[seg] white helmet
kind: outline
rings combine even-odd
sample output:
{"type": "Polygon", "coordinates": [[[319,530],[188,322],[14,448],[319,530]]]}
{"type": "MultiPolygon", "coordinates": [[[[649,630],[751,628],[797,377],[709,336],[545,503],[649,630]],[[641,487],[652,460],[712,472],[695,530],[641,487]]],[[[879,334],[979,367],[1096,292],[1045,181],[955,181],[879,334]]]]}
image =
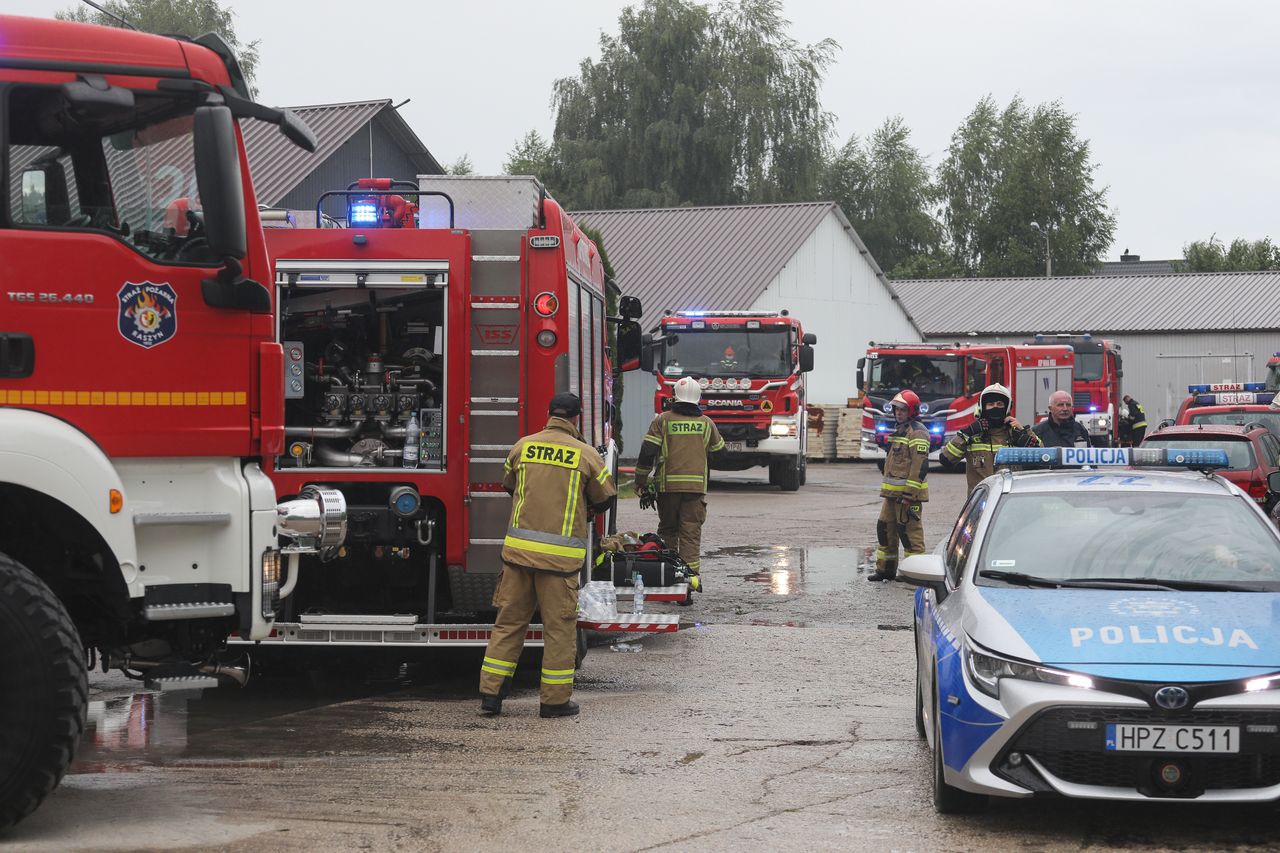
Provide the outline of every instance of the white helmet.
{"type": "Polygon", "coordinates": [[[695,404],[699,403],[701,396],[701,389],[697,381],[690,377],[683,377],[675,382],[673,391],[675,399],[680,402],[695,404]]]}
{"type": "Polygon", "coordinates": [[[1006,386],[996,383],[986,386],[979,396],[979,401],[976,408],[977,417],[981,417],[989,397],[1003,398],[1006,410],[1012,410],[1012,396],[1010,391],[1006,386]]]}

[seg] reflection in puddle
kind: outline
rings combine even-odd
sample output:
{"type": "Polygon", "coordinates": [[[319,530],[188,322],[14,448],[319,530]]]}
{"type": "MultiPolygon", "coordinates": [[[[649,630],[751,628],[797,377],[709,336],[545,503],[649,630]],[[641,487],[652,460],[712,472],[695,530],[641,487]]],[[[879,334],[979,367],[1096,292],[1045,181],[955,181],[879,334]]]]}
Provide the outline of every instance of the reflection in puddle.
{"type": "Polygon", "coordinates": [[[133,772],[157,763],[155,753],[158,749],[171,754],[181,754],[187,743],[187,704],[197,693],[138,693],[130,696],[89,703],[86,733],[71,773],[133,772]]]}
{"type": "Polygon", "coordinates": [[[707,558],[727,558],[760,568],[750,573],[729,575],[767,587],[770,594],[782,596],[825,593],[847,588],[865,572],[864,562],[866,558],[863,549],[855,547],[731,546],[708,552],[707,558]]]}

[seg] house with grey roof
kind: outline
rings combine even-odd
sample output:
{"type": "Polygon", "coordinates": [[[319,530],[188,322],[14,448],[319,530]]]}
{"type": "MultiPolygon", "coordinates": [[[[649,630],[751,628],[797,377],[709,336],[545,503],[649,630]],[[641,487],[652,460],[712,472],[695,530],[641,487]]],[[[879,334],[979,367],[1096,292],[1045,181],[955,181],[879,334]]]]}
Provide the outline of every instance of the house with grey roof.
{"type": "MultiPolygon", "coordinates": [[[[922,334],[903,309],[897,294],[838,205],[832,202],[585,211],[572,213],[575,220],[599,229],[623,293],[641,298],[645,311],[642,321],[646,328],[656,324],[665,310],[788,310],[818,337],[814,371],[808,375],[808,397],[811,402],[842,405],[857,393],[855,369],[870,339],[920,342],[922,334]]],[[[623,402],[624,452],[633,455],[652,416],[655,381],[651,374],[628,373],[623,402]]]]}
{"type": "Polygon", "coordinates": [[[1152,423],[1175,414],[1189,384],[1264,381],[1267,360],[1280,349],[1280,272],[1263,272],[1012,278],[896,280],[892,283],[911,317],[930,341],[955,341],[1016,343],[1032,339],[1035,334],[1088,333],[1119,342],[1123,361],[1122,389],[1142,403],[1152,423]]]}
{"type": "MultiPolygon", "coordinates": [[[[343,189],[361,177],[389,177],[414,182],[419,174],[441,174],[445,171],[388,99],[294,107],[290,108],[314,131],[318,141],[316,152],[307,152],[287,140],[274,125],[250,120],[241,124],[257,200],[260,205],[303,211],[313,210],[320,195],[328,190],[343,189]]],[[[335,198],[324,212],[345,219],[345,202],[335,198]]]]}

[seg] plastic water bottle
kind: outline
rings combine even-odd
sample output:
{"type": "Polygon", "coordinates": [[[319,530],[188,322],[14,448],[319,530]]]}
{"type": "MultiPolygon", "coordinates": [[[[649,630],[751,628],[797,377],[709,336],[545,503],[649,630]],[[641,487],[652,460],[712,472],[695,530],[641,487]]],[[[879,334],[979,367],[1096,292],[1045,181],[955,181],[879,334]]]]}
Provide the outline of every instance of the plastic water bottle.
{"type": "Polygon", "coordinates": [[[406,435],[402,458],[402,465],[406,468],[417,468],[419,463],[420,447],[420,427],[416,412],[411,414],[410,418],[406,426],[406,435]]]}
{"type": "Polygon", "coordinates": [[[633,576],[633,585],[634,589],[633,598],[633,614],[639,614],[643,613],[644,605],[644,585],[642,575],[637,571],[633,576]]]}

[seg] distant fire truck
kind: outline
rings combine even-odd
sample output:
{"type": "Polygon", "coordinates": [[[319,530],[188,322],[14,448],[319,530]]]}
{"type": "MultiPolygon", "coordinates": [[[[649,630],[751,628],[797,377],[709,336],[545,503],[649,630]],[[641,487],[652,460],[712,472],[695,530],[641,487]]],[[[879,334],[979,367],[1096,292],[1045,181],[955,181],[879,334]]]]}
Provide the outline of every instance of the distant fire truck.
{"type": "Polygon", "coordinates": [[[1123,369],[1120,346],[1110,339],[1098,338],[1086,334],[1038,334],[1027,344],[1066,344],[1073,348],[1075,356],[1073,379],[1073,399],[1076,418],[1088,431],[1095,446],[1112,446],[1119,442],[1119,414],[1123,406],[1123,394],[1121,388],[1123,369]]]}
{"type": "Polygon", "coordinates": [[[671,405],[674,382],[685,376],[697,379],[702,390],[701,407],[717,426],[727,446],[712,465],[719,470],[740,470],[767,465],[770,483],[794,492],[806,481],[806,373],[813,369],[816,335],[804,332],[799,320],[784,312],[679,311],[661,318],[657,337],[648,338],[641,368],[656,374],[655,411],[660,413],[671,405]]]}
{"type": "Polygon", "coordinates": [[[872,342],[865,357],[858,360],[858,382],[865,395],[860,454],[863,459],[876,459],[883,466],[886,442],[894,427],[890,401],[900,390],[911,389],[921,398],[920,418],[930,433],[930,458],[949,468],[947,461],[939,457],[940,448],[958,431],[973,421],[980,393],[989,383],[1006,385],[1013,395],[1013,416],[1028,426],[1047,416],[1049,395],[1055,391],[1071,389],[1074,358],[1072,347],[1063,345],[975,345],[872,342]]]}
{"type": "MultiPolygon", "coordinates": [[[[323,222],[326,197],[343,200],[345,228],[272,228],[265,233],[274,268],[280,342],[283,348],[283,447],[262,466],[280,497],[322,487],[345,496],[349,512],[345,542],[291,561],[282,578],[279,614],[268,638],[231,638],[232,645],[255,644],[255,656],[268,664],[306,656],[324,662],[343,649],[403,655],[415,648],[485,646],[492,628],[493,601],[512,504],[502,485],[505,457],[520,436],[543,428],[552,395],[570,389],[583,398],[582,433],[616,473],[617,455],[611,427],[611,380],[606,353],[610,324],[617,327],[617,363],[639,362],[639,301],[622,296],[619,317],[606,316],[606,278],[596,246],[532,177],[421,176],[415,183],[373,178],[321,196],[314,221],[323,222]]],[[[628,631],[674,631],[679,621],[675,615],[646,614],[629,618],[628,631]]],[[[687,585],[647,593],[649,601],[685,599],[687,585]]],[[[534,624],[526,645],[542,646],[542,627],[534,624]]]]}
{"type": "Polygon", "coordinates": [[[281,503],[265,470],[284,448],[284,354],[276,335],[270,268],[237,117],[276,123],[293,142],[314,151],[316,138],[294,116],[252,102],[235,58],[217,35],[191,40],[50,20],[0,17],[0,67],[7,212],[0,222],[0,697],[0,828],[23,818],[57,783],[74,754],[85,720],[87,662],[93,658],[164,689],[217,685],[220,675],[243,680],[245,673],[216,657],[229,633],[252,641],[271,635],[284,563],[300,554],[342,548],[347,519],[343,496],[321,483],[298,489],[281,503]]]}

